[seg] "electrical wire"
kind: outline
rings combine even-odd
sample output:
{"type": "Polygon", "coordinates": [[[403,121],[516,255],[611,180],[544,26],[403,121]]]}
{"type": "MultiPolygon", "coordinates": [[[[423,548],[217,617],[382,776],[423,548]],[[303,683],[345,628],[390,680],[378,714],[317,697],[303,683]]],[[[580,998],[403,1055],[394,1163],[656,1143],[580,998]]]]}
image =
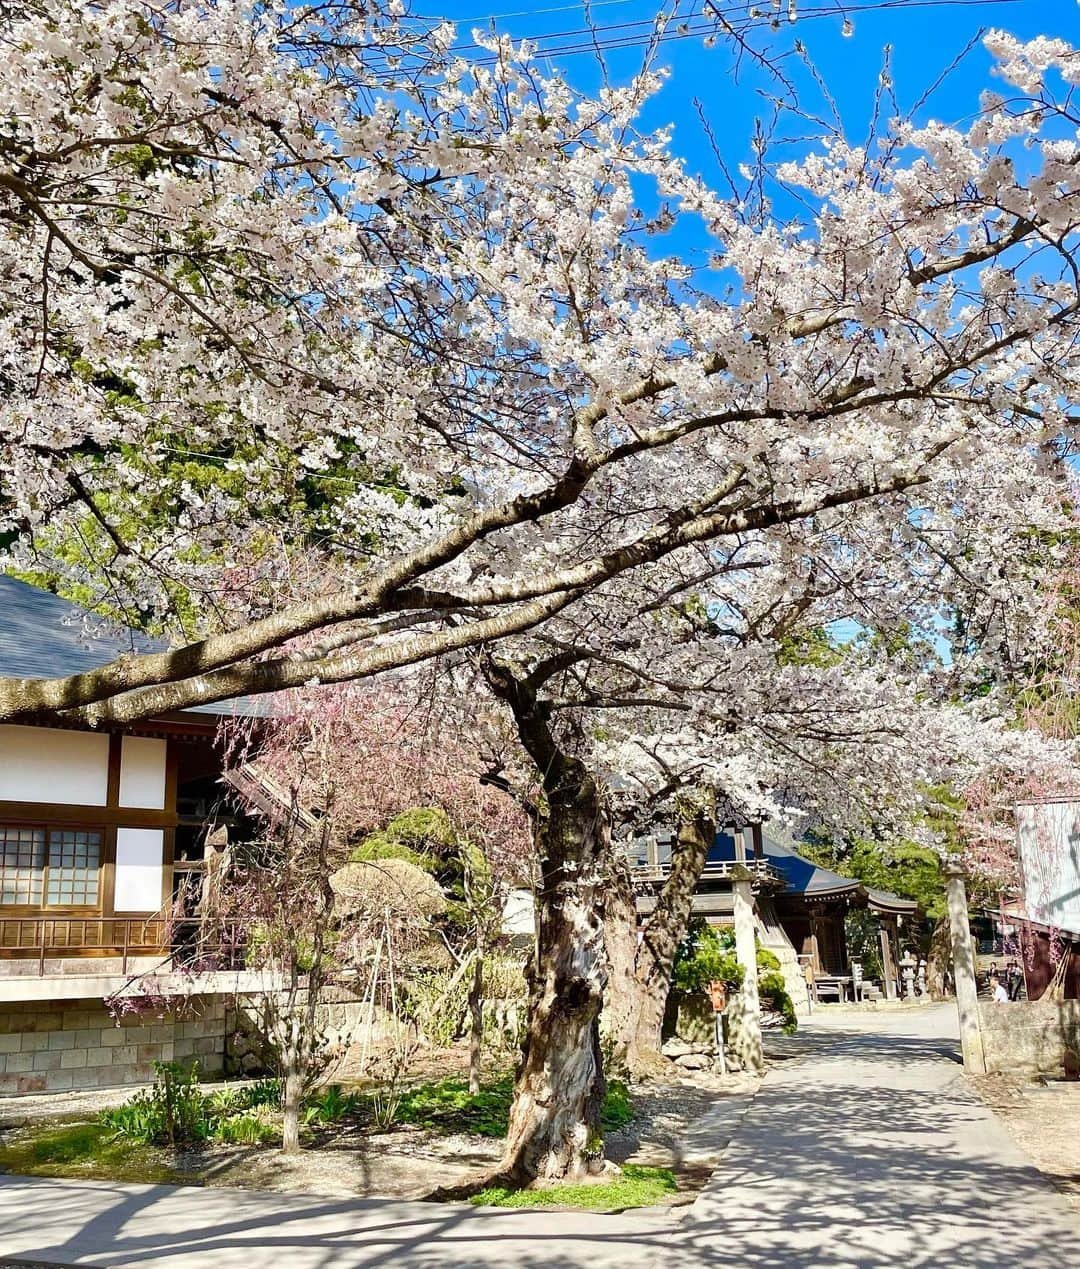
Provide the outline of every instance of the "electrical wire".
{"type": "MultiPolygon", "coordinates": [[[[658,17],[568,29],[529,36],[513,36],[515,44],[530,43],[533,58],[564,57],[592,53],[645,48],[684,39],[725,35],[725,23],[739,36],[765,28],[776,28],[782,24],[778,11],[764,12],[759,8],[769,0],[758,0],[757,4],[741,1],[724,5],[711,3],[697,15],[679,19],[677,4],[659,24],[658,17]],[[674,30],[666,29],[677,23],[674,30]]],[[[869,3],[844,3],[834,0],[833,4],[817,6],[798,12],[795,25],[827,18],[849,19],[868,12],[948,7],[953,8],[1015,4],[1020,0],[873,0],[869,3]]],[[[497,65],[501,56],[489,52],[475,41],[452,45],[449,54],[464,56],[475,50],[483,50],[483,55],[467,59],[479,68],[497,65]]],[[[556,13],[581,9],[582,4],[518,13],[484,15],[475,19],[454,19],[458,21],[493,21],[503,17],[532,16],[547,12],[556,13]]],[[[625,0],[596,0],[606,4],[623,3],[625,0]]]]}

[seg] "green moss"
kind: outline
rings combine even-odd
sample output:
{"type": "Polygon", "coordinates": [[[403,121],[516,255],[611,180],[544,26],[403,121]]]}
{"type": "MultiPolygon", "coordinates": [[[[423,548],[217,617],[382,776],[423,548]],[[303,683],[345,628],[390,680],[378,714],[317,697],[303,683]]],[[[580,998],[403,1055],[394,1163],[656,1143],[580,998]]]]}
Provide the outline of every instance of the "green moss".
{"type": "Polygon", "coordinates": [[[141,1146],[117,1137],[114,1131],[103,1123],[72,1122],[61,1125],[38,1126],[5,1136],[0,1146],[0,1171],[35,1176],[101,1179],[154,1184],[191,1182],[190,1176],[178,1173],[164,1151],[151,1146],[141,1146]]]}
{"type": "Polygon", "coordinates": [[[474,1205],[519,1208],[559,1206],[601,1211],[608,1211],[652,1205],[662,1201],[678,1189],[674,1174],[667,1169],[626,1164],[621,1175],[607,1182],[556,1186],[545,1189],[512,1190],[501,1187],[493,1187],[480,1192],[470,1200],[474,1205]]]}
{"type": "Polygon", "coordinates": [[[462,846],[446,812],[436,807],[414,807],[396,816],[383,827],[372,833],[350,854],[350,861],[357,862],[395,858],[405,860],[429,872],[435,872],[439,866],[439,854],[448,850],[456,850],[462,846]]]}
{"type": "Polygon", "coordinates": [[[418,851],[401,842],[386,836],[385,832],[379,831],[372,834],[350,852],[349,862],[370,862],[391,859],[403,860],[430,873],[436,866],[437,862],[432,855],[418,851]]]}

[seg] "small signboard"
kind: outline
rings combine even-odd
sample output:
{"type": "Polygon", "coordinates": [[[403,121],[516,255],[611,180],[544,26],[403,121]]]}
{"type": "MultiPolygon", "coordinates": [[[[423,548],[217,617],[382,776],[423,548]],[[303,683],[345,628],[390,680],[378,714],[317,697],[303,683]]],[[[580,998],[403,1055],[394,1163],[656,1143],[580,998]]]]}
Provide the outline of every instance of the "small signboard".
{"type": "Polygon", "coordinates": [[[1080,932],[1080,799],[1064,799],[1055,801],[1021,803],[1016,808],[1017,839],[1023,878],[1026,915],[1031,920],[1072,932],[1080,932]]]}

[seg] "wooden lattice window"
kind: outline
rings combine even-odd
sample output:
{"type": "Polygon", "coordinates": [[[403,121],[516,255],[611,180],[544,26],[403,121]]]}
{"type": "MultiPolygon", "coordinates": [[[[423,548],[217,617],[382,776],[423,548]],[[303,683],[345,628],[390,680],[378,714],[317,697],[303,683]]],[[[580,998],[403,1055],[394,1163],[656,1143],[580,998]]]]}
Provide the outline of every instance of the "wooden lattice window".
{"type": "Polygon", "coordinates": [[[46,857],[46,831],[40,828],[0,826],[0,905],[40,906],[42,898],[46,857]]]}
{"type": "Polygon", "coordinates": [[[98,903],[103,834],[96,830],[34,826],[0,826],[0,905],[28,907],[92,907],[98,903]]]}

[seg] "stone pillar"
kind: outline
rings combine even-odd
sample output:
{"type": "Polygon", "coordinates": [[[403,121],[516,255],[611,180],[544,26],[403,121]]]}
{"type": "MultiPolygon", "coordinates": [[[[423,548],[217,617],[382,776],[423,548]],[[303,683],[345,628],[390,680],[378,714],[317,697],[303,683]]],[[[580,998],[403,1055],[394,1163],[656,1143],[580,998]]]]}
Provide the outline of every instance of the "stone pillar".
{"type": "Polygon", "coordinates": [[[734,920],[736,943],[736,957],[744,972],[743,986],[729,1005],[729,1044],[744,1069],[756,1073],[761,1073],[764,1069],[756,961],[756,950],[751,873],[742,865],[736,864],[733,869],[734,920]]]}
{"type": "Polygon", "coordinates": [[[963,870],[957,864],[948,864],[945,869],[947,900],[952,942],[953,968],[964,1064],[966,1072],[977,1074],[985,1073],[986,1068],[977,994],[974,947],[971,935],[963,870]]]}

